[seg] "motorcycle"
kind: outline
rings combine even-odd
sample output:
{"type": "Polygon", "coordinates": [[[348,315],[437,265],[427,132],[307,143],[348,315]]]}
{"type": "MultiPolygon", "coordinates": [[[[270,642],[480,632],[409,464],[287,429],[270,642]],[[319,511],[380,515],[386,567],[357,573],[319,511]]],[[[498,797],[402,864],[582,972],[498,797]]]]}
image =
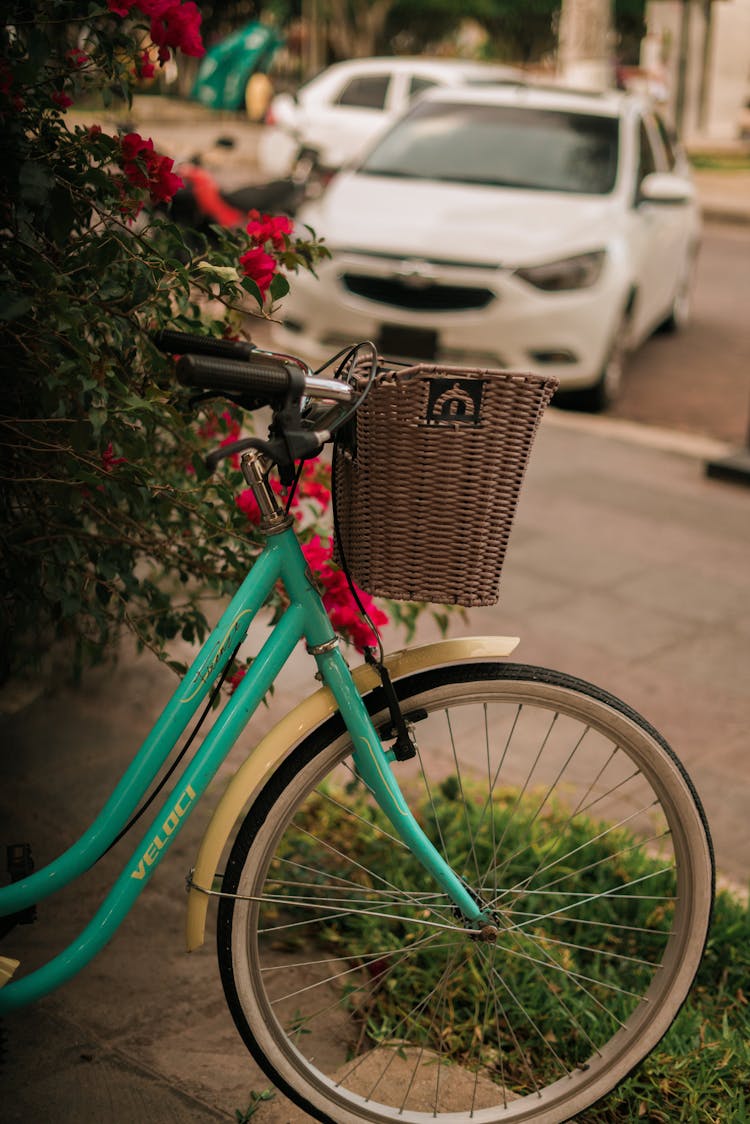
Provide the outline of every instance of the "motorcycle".
{"type": "MultiPolygon", "coordinates": [[[[293,218],[299,207],[307,200],[318,197],[334,174],[332,169],[326,169],[320,166],[316,151],[302,148],[298,153],[288,177],[248,185],[229,191],[223,190],[214,175],[204,165],[199,155],[175,168],[185,186],[175,194],[170,206],[170,217],[182,227],[199,232],[208,238],[212,236],[211,227],[216,225],[229,228],[242,227],[247,221],[249,212],[254,210],[263,213],[284,214],[293,218]]],[[[232,138],[219,138],[217,144],[221,147],[234,147],[232,138]]]]}

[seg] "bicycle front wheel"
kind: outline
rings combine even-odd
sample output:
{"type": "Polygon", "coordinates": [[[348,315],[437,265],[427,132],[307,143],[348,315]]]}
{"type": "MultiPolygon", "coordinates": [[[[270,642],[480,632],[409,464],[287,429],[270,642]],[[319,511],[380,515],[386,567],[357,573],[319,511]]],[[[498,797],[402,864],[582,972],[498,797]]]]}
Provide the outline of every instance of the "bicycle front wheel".
{"type": "MultiPolygon", "coordinates": [[[[624,703],[588,684],[551,671],[519,665],[482,663],[445,667],[403,678],[396,686],[406,711],[415,720],[419,752],[415,760],[394,765],[404,794],[427,834],[494,920],[480,937],[397,837],[352,767],[350,741],[337,715],[299,745],[257,796],[235,840],[225,872],[218,919],[219,962],[225,991],[236,1024],[250,1050],[276,1085],[319,1121],[353,1122],[565,1121],[606,1094],[660,1041],[686,997],[702,954],[712,909],[713,863],[705,817],[685,771],[661,737],[624,703]]],[[[380,690],[366,699],[377,726],[388,719],[380,690]]]]}

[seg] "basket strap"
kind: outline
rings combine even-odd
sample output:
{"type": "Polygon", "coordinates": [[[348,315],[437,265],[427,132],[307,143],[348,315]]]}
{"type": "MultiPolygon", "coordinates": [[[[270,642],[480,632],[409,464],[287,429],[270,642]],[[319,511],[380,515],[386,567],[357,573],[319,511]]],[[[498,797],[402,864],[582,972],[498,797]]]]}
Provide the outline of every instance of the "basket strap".
{"type": "MultiPolygon", "coordinates": [[[[413,733],[403,713],[387,668],[383,662],[376,657],[374,648],[364,648],[365,661],[378,672],[383,688],[391,719],[390,726],[385,730],[378,731],[386,741],[390,737],[396,737],[391,748],[397,761],[408,760],[416,756],[416,751],[413,733]]],[[[416,719],[420,714],[410,716],[416,719]]]]}

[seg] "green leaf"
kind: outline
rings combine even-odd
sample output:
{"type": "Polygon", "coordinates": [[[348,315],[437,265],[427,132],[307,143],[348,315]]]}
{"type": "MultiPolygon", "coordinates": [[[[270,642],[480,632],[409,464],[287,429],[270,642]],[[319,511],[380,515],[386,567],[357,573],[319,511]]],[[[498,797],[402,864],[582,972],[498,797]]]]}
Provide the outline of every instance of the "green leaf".
{"type": "Polygon", "coordinates": [[[23,296],[17,296],[11,293],[4,293],[0,292],[0,320],[8,322],[19,318],[29,311],[32,306],[31,300],[23,296]]]}
{"type": "Polygon", "coordinates": [[[271,282],[269,291],[274,301],[282,299],[290,290],[290,285],[286,275],[277,272],[274,276],[271,282]]]}
{"type": "Polygon", "coordinates": [[[264,303],[264,298],[256,282],[248,277],[244,277],[240,283],[243,289],[251,295],[256,301],[261,309],[264,303]]]}

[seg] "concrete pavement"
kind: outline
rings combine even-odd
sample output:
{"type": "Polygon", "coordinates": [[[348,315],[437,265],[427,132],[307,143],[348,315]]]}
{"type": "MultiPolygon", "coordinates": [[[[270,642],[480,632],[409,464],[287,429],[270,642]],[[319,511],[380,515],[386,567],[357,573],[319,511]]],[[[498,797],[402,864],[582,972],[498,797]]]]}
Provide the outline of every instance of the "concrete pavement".
{"type": "MultiPolygon", "coordinates": [[[[686,765],[703,798],[714,835],[720,875],[746,887],[750,862],[750,753],[750,490],[705,478],[704,460],[723,451],[716,443],[616,422],[550,411],[540,430],[510,547],[498,607],[472,612],[456,633],[499,632],[521,636],[517,659],[552,666],[592,680],[626,699],[664,733],[686,765]]],[[[187,826],[121,931],[95,962],[65,988],[7,1022],[9,1058],[1,1075],[1,1124],[132,1124],[232,1120],[268,1082],[250,1061],[224,1007],[212,939],[191,957],[183,953],[184,886],[204,825],[230,764],[187,826]]],[[[85,828],[150,726],[171,685],[171,672],[125,653],[117,672],[99,669],[80,690],[66,689],[6,716],[0,725],[3,838],[32,840],[38,865],[54,856],[85,828]]],[[[86,876],[80,887],[41,904],[37,925],[16,929],[1,949],[30,967],[66,945],[92,914],[127,854],[122,845],[86,876]]],[[[315,687],[306,659],[293,657],[287,681],[258,722],[248,746],[296,696],[315,687]]],[[[284,1124],[305,1120],[279,1095],[259,1109],[254,1121],[284,1124]]],[[[427,625],[420,638],[433,638],[427,625]]],[[[231,765],[243,758],[236,748],[231,765]]]]}
{"type": "MultiPolygon", "coordinates": [[[[750,866],[750,752],[750,490],[705,478],[705,461],[729,451],[714,442],[606,419],[550,411],[542,426],[517,518],[497,607],[473,612],[453,633],[497,632],[521,636],[517,659],[551,666],[593,680],[628,701],[664,733],[690,771],[704,802],[715,840],[720,878],[746,888],[750,866]]],[[[6,1062],[0,1073],[0,1124],[180,1124],[241,1119],[254,1093],[269,1086],[242,1046],[223,1002],[212,939],[191,957],[183,952],[184,880],[223,782],[244,755],[236,748],[204,805],[199,806],[132,914],[97,960],[65,988],[6,1022],[6,1062]]],[[[31,840],[38,866],[54,857],[87,827],[152,724],[172,687],[172,673],[124,650],[118,668],[95,671],[83,686],[39,698],[35,683],[22,684],[1,699],[0,742],[2,841],[31,840]]],[[[72,889],[41,904],[36,925],[15,929],[0,950],[31,968],[66,946],[94,912],[130,851],[122,844],[72,889]]],[[[237,138],[235,150],[215,149],[210,161],[225,182],[243,183],[253,162],[259,129],[229,114],[219,119],[196,107],[188,123],[158,108],[156,99],[136,99],[134,123],[181,159],[223,134],[237,138]]],[[[744,173],[698,173],[696,179],[707,217],[750,222],[750,190],[744,173]]],[[[293,701],[316,687],[302,653],[294,655],[285,683],[256,721],[247,748],[293,701]]],[[[306,1119],[279,1094],[252,1117],[262,1124],[298,1124],[306,1119]]],[[[417,639],[433,639],[434,631],[425,623],[417,639]]]]}

